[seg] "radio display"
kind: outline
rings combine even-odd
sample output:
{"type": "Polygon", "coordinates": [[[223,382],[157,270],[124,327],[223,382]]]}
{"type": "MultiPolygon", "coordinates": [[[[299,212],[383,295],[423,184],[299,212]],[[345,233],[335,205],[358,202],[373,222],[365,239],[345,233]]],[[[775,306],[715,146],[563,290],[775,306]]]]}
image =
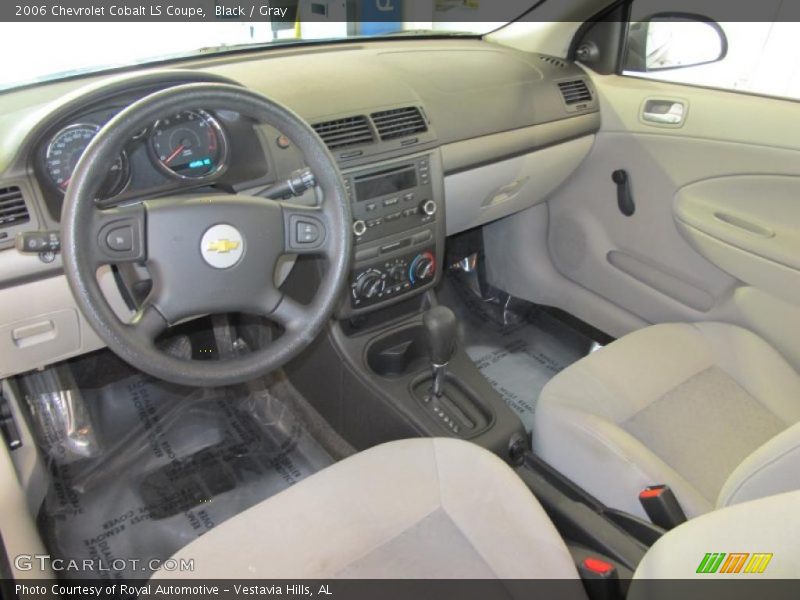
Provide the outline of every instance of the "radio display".
{"type": "Polygon", "coordinates": [[[417,183],[416,170],[414,166],[405,166],[398,169],[394,169],[378,173],[373,173],[366,176],[355,179],[355,190],[356,198],[358,202],[369,200],[381,196],[396,193],[408,189],[416,187],[417,183]]]}

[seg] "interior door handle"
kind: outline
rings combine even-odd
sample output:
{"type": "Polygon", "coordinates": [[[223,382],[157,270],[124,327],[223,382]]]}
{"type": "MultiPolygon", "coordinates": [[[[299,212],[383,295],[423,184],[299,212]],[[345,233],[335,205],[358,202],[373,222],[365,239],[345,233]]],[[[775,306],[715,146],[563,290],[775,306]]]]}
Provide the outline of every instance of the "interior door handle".
{"type": "Polygon", "coordinates": [[[643,120],[649,122],[662,125],[679,125],[683,122],[685,114],[685,106],[683,102],[672,100],[660,100],[652,99],[646,101],[642,116],[643,120]]]}

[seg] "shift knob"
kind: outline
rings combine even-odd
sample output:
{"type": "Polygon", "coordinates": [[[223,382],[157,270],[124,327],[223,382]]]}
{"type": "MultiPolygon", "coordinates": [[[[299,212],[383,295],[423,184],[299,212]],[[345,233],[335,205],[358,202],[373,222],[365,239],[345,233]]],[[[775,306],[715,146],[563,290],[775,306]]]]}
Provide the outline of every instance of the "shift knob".
{"type": "Polygon", "coordinates": [[[437,306],[427,311],[423,317],[423,323],[426,330],[428,346],[433,365],[446,365],[452,357],[455,341],[458,321],[453,311],[444,306],[437,306]]]}

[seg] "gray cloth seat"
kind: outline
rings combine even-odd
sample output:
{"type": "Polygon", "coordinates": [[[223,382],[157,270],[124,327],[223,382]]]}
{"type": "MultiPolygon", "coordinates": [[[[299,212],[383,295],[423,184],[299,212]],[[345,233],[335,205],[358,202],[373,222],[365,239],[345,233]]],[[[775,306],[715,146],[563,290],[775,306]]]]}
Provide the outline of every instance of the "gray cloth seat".
{"type": "MultiPolygon", "coordinates": [[[[153,579],[197,578],[204,579],[454,578],[565,579],[560,597],[586,598],[570,553],[541,506],[513,471],[497,457],[475,445],[451,439],[416,439],[388,443],[355,455],[316,474],[223,523],[188,544],[172,558],[194,561],[194,571],[157,571],[153,579]]],[[[645,556],[633,577],[637,580],[696,577],[697,566],[706,552],[772,553],[765,577],[796,577],[800,570],[800,553],[796,552],[800,531],[800,520],[795,518],[800,491],[724,508],[686,523],[663,536],[645,556]]],[[[649,587],[639,587],[633,597],[652,598],[649,587]]]]}
{"type": "Polygon", "coordinates": [[[656,325],[634,332],[568,367],[551,380],[541,393],[532,430],[535,453],[609,506],[645,517],[637,494],[648,485],[669,484],[689,518],[720,507],[800,488],[800,375],[763,339],[740,327],[719,323],[656,325]]]}
{"type": "MultiPolygon", "coordinates": [[[[429,578],[578,579],[571,555],[543,509],[513,470],[491,453],[471,443],[450,439],[413,439],[384,444],[355,455],[317,473],[214,528],[183,548],[174,558],[194,559],[194,572],[161,571],[154,578],[195,577],[205,579],[228,578],[312,579],[345,578],[429,578]]],[[[576,593],[581,593],[580,583],[576,581],[576,593]]]]}

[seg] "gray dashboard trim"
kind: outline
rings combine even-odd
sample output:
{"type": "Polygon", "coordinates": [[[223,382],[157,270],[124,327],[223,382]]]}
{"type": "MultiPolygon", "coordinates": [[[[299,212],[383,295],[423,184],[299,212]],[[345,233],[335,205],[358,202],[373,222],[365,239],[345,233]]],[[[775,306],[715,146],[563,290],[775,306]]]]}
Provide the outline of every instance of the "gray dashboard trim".
{"type": "Polygon", "coordinates": [[[600,127],[601,120],[599,111],[556,121],[540,124],[514,130],[479,137],[452,143],[441,146],[442,157],[445,174],[449,175],[495,162],[597,132],[600,127]]]}
{"type": "Polygon", "coordinates": [[[43,262],[36,254],[23,254],[12,248],[0,250],[0,290],[29,282],[54,276],[63,272],[60,253],[56,255],[55,259],[50,263],[43,262]]]}

